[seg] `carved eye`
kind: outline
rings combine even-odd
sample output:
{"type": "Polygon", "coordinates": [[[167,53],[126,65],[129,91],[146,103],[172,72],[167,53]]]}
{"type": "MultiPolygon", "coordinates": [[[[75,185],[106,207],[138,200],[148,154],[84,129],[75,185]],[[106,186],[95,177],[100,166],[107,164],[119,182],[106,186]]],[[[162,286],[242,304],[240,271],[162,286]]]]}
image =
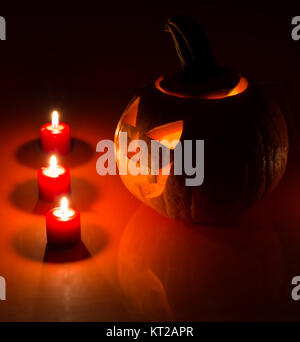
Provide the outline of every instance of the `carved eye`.
{"type": "Polygon", "coordinates": [[[172,150],[174,149],[180,140],[182,134],[183,128],[183,122],[184,121],[181,120],[162,125],[154,128],[145,133],[145,135],[154,140],[158,140],[161,144],[172,150]]]}
{"type": "MultiPolygon", "coordinates": [[[[145,133],[139,131],[136,127],[136,122],[140,98],[138,96],[129,104],[124,113],[122,118],[119,123],[115,133],[115,137],[116,151],[117,151],[121,152],[121,155],[126,155],[127,158],[131,158],[137,152],[128,153],[128,151],[122,151],[120,149],[118,136],[120,132],[127,132],[128,145],[132,140],[139,139],[144,140],[148,146],[148,168],[151,164],[151,140],[158,140],[162,145],[170,150],[174,150],[174,149],[180,140],[183,130],[183,120],[176,121],[155,127],[145,133]]],[[[168,177],[168,175],[163,174],[163,170],[171,168],[173,161],[160,164],[159,173],[158,175],[143,175],[133,176],[129,174],[125,176],[121,176],[122,180],[128,185],[135,188],[135,193],[144,198],[154,198],[159,196],[163,193],[168,177]]],[[[117,157],[117,162],[119,167],[119,161],[117,157]]],[[[116,157],[119,154],[116,152],[116,157]]]]}
{"type": "Polygon", "coordinates": [[[149,143],[146,138],[159,141],[163,145],[173,151],[180,140],[183,130],[183,120],[176,121],[159,126],[155,127],[143,134],[136,129],[136,122],[140,98],[138,97],[131,102],[125,111],[123,115],[123,119],[120,121],[115,133],[115,138],[117,138],[120,131],[126,131],[128,136],[128,143],[132,140],[141,138],[145,140],[149,143]]]}

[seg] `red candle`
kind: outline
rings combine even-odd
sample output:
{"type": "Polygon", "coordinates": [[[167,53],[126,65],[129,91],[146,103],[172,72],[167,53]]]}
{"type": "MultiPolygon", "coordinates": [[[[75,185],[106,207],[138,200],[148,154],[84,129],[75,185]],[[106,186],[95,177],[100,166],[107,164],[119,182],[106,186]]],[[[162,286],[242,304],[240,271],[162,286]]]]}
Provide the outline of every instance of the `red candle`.
{"type": "Polygon", "coordinates": [[[60,207],[55,208],[49,211],[46,215],[46,220],[47,240],[49,244],[54,245],[63,246],[72,245],[77,243],[81,241],[80,214],[78,210],[68,207],[68,201],[66,197],[63,197],[61,201],[60,207]]]}
{"type": "Polygon", "coordinates": [[[57,197],[63,195],[61,194],[66,194],[70,193],[70,172],[68,168],[62,166],[58,166],[56,157],[53,155],[50,159],[49,167],[43,167],[39,169],[38,174],[38,186],[40,199],[50,202],[54,201],[57,197]]]}
{"type": "Polygon", "coordinates": [[[61,154],[67,154],[70,150],[71,143],[71,139],[70,126],[64,123],[59,123],[59,116],[57,111],[52,111],[52,123],[48,123],[42,126],[40,130],[41,143],[43,151],[47,153],[55,152],[61,154]]]}

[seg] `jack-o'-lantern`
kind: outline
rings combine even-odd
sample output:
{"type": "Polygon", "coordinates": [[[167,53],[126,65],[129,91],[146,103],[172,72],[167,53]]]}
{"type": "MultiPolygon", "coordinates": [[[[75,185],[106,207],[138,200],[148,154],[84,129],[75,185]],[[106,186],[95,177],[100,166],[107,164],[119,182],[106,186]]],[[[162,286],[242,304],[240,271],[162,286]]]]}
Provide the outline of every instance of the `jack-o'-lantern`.
{"type": "Polygon", "coordinates": [[[175,174],[172,157],[169,165],[170,175],[163,174],[163,164],[158,175],[145,174],[133,175],[129,173],[120,176],[124,184],[137,198],[166,216],[191,222],[216,222],[227,218],[261,199],[277,185],[285,170],[288,151],[288,137],[285,119],[278,106],[270,99],[265,97],[259,88],[243,76],[231,70],[219,66],[212,55],[208,41],[201,27],[186,17],[178,16],[168,20],[167,29],[171,34],[181,63],[181,69],[179,73],[161,77],[141,90],[139,94],[129,103],[120,120],[115,135],[117,163],[119,163],[120,155],[128,151],[120,151],[119,138],[121,132],[126,132],[128,142],[137,139],[145,141],[149,145],[154,140],[171,142],[162,144],[174,154],[177,142],[204,140],[204,183],[198,186],[187,186],[185,181],[188,176],[175,174]]]}

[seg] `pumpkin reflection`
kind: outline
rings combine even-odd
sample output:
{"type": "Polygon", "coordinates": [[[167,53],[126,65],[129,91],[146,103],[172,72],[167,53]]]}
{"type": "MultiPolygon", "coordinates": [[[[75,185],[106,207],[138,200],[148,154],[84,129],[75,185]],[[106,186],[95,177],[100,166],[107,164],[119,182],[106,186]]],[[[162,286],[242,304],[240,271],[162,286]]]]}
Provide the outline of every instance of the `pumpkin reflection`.
{"type": "Polygon", "coordinates": [[[251,216],[242,217],[231,227],[217,227],[188,224],[168,219],[158,215],[145,206],[140,206],[127,225],[121,240],[118,257],[118,274],[123,291],[133,306],[145,320],[157,321],[162,320],[237,320],[258,319],[257,312],[264,316],[264,310],[268,310],[267,317],[271,316],[282,282],[282,273],[281,250],[277,234],[273,231],[271,222],[262,214],[256,213],[251,216]]]}

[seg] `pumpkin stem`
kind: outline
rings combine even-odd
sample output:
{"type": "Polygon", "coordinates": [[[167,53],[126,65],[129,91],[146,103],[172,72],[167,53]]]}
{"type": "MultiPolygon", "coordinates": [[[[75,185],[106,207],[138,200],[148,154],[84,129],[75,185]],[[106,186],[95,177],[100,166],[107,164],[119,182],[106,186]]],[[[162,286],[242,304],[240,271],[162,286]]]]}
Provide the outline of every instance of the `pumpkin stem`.
{"type": "Polygon", "coordinates": [[[166,31],[170,32],[174,41],[176,50],[180,61],[182,70],[186,76],[194,78],[207,78],[209,75],[217,73],[220,69],[215,60],[213,55],[206,35],[203,29],[197,24],[190,19],[182,15],[179,15],[167,20],[166,31]]]}

